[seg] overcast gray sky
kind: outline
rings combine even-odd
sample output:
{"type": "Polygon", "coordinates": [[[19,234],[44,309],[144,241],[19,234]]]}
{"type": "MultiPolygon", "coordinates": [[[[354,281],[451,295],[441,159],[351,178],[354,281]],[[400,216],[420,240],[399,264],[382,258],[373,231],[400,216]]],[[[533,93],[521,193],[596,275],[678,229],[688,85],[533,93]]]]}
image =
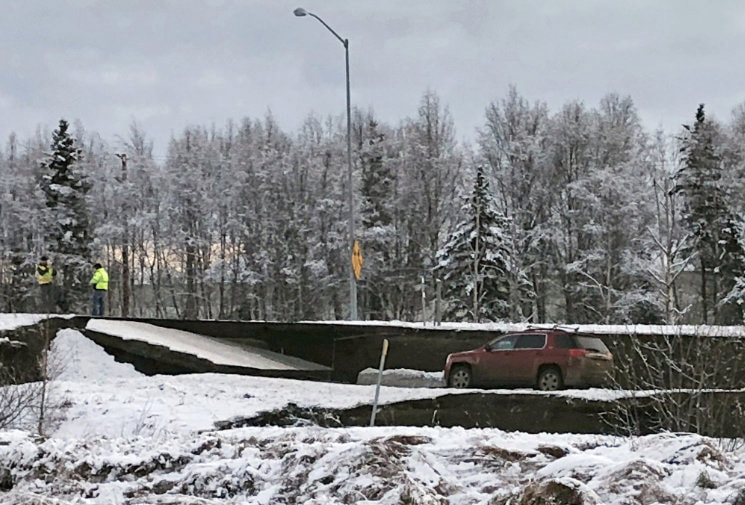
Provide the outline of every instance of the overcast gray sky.
{"type": "Polygon", "coordinates": [[[510,0],[200,0],[5,0],[0,11],[0,146],[3,150],[11,130],[26,138],[39,126],[53,129],[60,118],[81,121],[86,130],[99,132],[115,148],[118,136],[126,137],[130,124],[135,120],[155,142],[156,153],[164,154],[169,139],[191,124],[223,126],[228,119],[262,118],[270,109],[282,128],[294,132],[311,111],[322,116],[344,114],[344,47],[316,19],[294,17],[293,8],[301,6],[323,18],[339,34],[350,39],[352,105],[372,109],[381,120],[394,124],[414,114],[425,90],[434,90],[451,110],[459,139],[473,140],[475,129],[483,124],[485,106],[504,97],[511,83],[530,101],[544,100],[553,112],[574,98],[594,107],[610,91],[632,96],[646,127],[676,131],[682,122],[692,122],[698,103],[705,103],[709,114],[728,122],[732,108],[745,101],[745,0],[510,0]]]}

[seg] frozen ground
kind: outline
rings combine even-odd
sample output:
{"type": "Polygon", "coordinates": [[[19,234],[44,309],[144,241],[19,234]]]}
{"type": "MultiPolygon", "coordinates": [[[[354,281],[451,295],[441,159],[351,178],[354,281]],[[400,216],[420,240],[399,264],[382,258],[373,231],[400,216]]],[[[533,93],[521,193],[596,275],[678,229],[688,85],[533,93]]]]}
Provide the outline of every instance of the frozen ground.
{"type": "MultiPolygon", "coordinates": [[[[51,360],[57,376],[52,382],[50,403],[55,405],[45,439],[35,436],[33,415],[16,429],[0,431],[0,503],[5,504],[328,504],[482,504],[486,505],[549,504],[745,504],[745,449],[734,441],[720,441],[687,434],[667,434],[629,439],[601,436],[509,433],[494,429],[426,428],[323,428],[312,426],[217,429],[214,423],[295,404],[299,406],[344,408],[371,402],[375,387],[215,374],[144,377],[128,365],[117,362],[76,330],[62,330],[57,337],[51,360]]],[[[444,389],[383,387],[380,400],[388,402],[441,394],[444,389]]],[[[598,390],[561,394],[604,395],[598,390]]]]}

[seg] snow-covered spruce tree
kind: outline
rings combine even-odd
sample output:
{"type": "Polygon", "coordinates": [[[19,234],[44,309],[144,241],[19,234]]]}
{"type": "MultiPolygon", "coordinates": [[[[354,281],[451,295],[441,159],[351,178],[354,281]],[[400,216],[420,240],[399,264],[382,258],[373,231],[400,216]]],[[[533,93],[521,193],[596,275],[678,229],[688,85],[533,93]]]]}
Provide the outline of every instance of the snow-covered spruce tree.
{"type": "Polygon", "coordinates": [[[483,167],[479,166],[476,172],[476,177],[472,195],[463,208],[467,216],[451,234],[447,242],[438,252],[435,274],[443,282],[444,319],[457,321],[470,320],[475,322],[500,320],[510,316],[508,269],[510,264],[504,231],[507,227],[507,219],[498,210],[484,174],[483,167]]]}
{"type": "Polygon", "coordinates": [[[745,216],[732,217],[724,231],[725,238],[722,242],[724,246],[730,249],[728,254],[731,258],[727,265],[722,269],[722,273],[727,277],[726,280],[729,291],[723,292],[723,296],[717,306],[725,309],[726,313],[722,318],[726,317],[726,324],[742,324],[745,317],[744,311],[745,301],[745,216]]]}
{"type": "Polygon", "coordinates": [[[91,274],[91,240],[86,195],[90,188],[85,176],[76,168],[82,152],[76,145],[75,139],[70,135],[68,122],[61,118],[58,128],[53,132],[51,147],[52,151],[42,163],[43,171],[39,185],[46,197],[47,217],[39,224],[45,230],[42,236],[45,246],[45,252],[52,257],[62,278],[62,286],[72,311],[83,311],[87,305],[88,295],[87,283],[91,274]]]}
{"type": "Polygon", "coordinates": [[[361,127],[360,146],[361,185],[360,239],[365,257],[365,270],[361,293],[363,297],[362,307],[369,318],[383,320],[395,317],[390,302],[396,298],[396,283],[391,281],[396,274],[397,263],[394,259],[395,230],[394,226],[395,186],[394,174],[386,153],[388,142],[387,134],[382,130],[371,114],[361,127]]]}
{"type": "Polygon", "coordinates": [[[682,165],[675,175],[676,189],[685,196],[684,225],[693,233],[690,248],[698,254],[699,291],[701,322],[721,324],[742,322],[742,312],[738,304],[726,303],[726,295],[735,285],[735,279],[744,275],[743,250],[737,239],[736,221],[728,205],[727,189],[722,182],[724,167],[720,151],[720,133],[717,125],[705,117],[704,108],[702,103],[696,112],[696,121],[693,126],[685,125],[686,133],[681,139],[682,165]]]}

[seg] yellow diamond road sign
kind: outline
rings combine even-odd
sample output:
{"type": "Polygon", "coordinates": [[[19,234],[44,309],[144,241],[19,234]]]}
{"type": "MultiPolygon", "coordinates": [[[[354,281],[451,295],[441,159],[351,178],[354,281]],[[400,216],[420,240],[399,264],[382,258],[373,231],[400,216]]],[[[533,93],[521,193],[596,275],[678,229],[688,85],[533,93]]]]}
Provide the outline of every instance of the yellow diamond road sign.
{"type": "Polygon", "coordinates": [[[354,274],[356,280],[359,280],[361,275],[361,271],[363,264],[363,258],[359,243],[356,239],[353,244],[352,257],[352,265],[354,274]]]}

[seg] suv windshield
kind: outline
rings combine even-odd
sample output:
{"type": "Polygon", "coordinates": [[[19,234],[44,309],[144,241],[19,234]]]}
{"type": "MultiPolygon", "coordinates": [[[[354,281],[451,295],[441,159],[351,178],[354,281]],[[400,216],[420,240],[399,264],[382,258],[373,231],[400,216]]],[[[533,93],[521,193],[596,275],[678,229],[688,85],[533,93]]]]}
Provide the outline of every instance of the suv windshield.
{"type": "Polygon", "coordinates": [[[592,337],[579,336],[575,336],[575,340],[577,348],[584,349],[588,351],[602,353],[608,353],[609,351],[605,345],[600,338],[592,337]]]}

